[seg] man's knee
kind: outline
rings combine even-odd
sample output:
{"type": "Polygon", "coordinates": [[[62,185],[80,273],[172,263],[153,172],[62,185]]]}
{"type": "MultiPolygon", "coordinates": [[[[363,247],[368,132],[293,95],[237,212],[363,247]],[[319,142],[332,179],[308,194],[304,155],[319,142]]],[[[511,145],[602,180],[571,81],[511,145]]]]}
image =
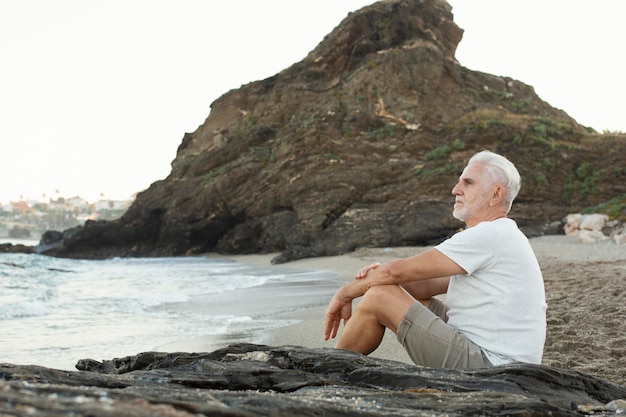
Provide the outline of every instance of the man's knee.
{"type": "Polygon", "coordinates": [[[360,302],[358,307],[362,312],[370,314],[375,317],[379,323],[395,332],[404,315],[409,308],[416,300],[398,285],[382,285],[369,288],[360,302]]]}
{"type": "Polygon", "coordinates": [[[381,306],[386,304],[390,300],[394,298],[394,294],[397,296],[400,287],[396,285],[377,285],[369,288],[364,295],[362,300],[360,304],[376,306],[381,306]]]}

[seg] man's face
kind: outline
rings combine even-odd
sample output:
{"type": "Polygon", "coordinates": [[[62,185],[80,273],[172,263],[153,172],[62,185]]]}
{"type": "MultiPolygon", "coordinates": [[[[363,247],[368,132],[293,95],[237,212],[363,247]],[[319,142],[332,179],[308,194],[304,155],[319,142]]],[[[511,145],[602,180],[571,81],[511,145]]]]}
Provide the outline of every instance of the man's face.
{"type": "Polygon", "coordinates": [[[452,192],[455,197],[453,216],[459,220],[463,221],[470,227],[475,225],[483,220],[481,214],[485,213],[489,208],[489,204],[493,186],[493,181],[483,163],[476,162],[469,165],[465,168],[452,192]]]}

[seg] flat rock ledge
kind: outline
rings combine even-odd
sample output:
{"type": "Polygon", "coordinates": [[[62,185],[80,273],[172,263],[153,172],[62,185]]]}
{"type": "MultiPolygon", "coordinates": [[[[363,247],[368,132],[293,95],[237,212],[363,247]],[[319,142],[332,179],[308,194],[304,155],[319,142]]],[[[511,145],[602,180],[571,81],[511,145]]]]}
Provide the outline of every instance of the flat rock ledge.
{"type": "Polygon", "coordinates": [[[513,365],[477,370],[447,370],[418,367],[399,362],[372,358],[347,351],[286,346],[276,347],[252,344],[237,344],[209,353],[165,353],[151,352],[99,362],[91,359],[80,360],[75,367],[80,371],[65,371],[36,366],[0,364],[0,414],[51,416],[67,415],[112,416],[369,416],[502,416],[506,415],[527,416],[622,415],[626,388],[606,380],[574,371],[539,365],[513,365]]]}

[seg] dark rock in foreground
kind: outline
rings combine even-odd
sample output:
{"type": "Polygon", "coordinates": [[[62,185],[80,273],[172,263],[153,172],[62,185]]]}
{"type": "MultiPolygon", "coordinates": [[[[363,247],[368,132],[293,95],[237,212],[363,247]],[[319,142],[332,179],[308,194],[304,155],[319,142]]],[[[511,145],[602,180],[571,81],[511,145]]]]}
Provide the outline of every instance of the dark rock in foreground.
{"type": "Polygon", "coordinates": [[[68,414],[98,416],[126,415],[141,416],[168,415],[184,416],[189,415],[249,416],[256,415],[341,416],[422,415],[538,415],[565,416],[615,411],[611,401],[626,398],[626,388],[602,379],[574,371],[535,365],[512,365],[490,369],[456,371],[417,367],[398,362],[376,359],[345,351],[287,346],[279,347],[239,344],[210,353],[161,353],[149,352],[108,361],[81,360],[77,365],[80,372],[63,371],[34,366],[0,365],[0,414],[5,415],[27,415],[54,416],[68,414]]]}

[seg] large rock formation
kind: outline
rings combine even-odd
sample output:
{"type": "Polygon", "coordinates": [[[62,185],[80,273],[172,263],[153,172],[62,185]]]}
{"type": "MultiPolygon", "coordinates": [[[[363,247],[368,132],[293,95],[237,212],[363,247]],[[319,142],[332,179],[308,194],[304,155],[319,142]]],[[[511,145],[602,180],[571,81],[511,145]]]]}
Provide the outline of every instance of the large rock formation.
{"type": "Polygon", "coordinates": [[[194,254],[210,251],[229,253],[283,252],[277,262],[308,256],[342,253],[363,246],[397,246],[426,244],[442,240],[462,225],[451,217],[451,189],[470,154],[486,148],[507,155],[519,168],[525,183],[511,215],[529,235],[545,232],[543,228],[568,214],[626,192],[626,170],[623,165],[626,143],[624,136],[597,135],[539,98],[531,87],[515,79],[482,73],[462,67],[455,59],[455,50],[464,32],[454,23],[450,5],[441,0],[394,0],[379,2],[351,14],[304,59],[272,77],[226,93],[212,104],[209,118],[193,133],[184,135],[169,176],[140,194],[123,218],[110,222],[88,222],[85,226],[65,232],[63,239],[45,253],[57,256],[99,258],[118,256],[156,256],[194,254]]]}
{"type": "Polygon", "coordinates": [[[626,388],[579,372],[538,365],[511,365],[493,368],[461,371],[417,367],[403,363],[366,357],[352,352],[329,349],[311,349],[285,346],[235,345],[210,353],[163,353],[149,352],[108,361],[80,360],[76,367],[84,372],[69,372],[38,367],[0,364],[0,414],[5,415],[30,415],[47,416],[70,415],[109,416],[192,416],[204,415],[217,416],[484,416],[567,416],[587,414],[620,415],[626,406],[626,388]]]}

